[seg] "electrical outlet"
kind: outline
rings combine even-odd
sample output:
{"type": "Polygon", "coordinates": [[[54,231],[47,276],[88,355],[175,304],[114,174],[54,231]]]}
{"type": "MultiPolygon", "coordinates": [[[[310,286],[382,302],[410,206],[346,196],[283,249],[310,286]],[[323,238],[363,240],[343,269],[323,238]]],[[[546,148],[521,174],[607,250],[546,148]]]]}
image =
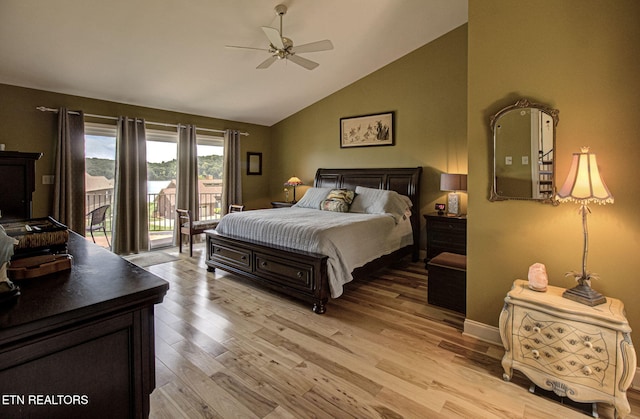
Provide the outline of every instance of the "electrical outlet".
{"type": "Polygon", "coordinates": [[[43,175],[42,178],[42,184],[47,185],[54,185],[55,175],[43,175]]]}

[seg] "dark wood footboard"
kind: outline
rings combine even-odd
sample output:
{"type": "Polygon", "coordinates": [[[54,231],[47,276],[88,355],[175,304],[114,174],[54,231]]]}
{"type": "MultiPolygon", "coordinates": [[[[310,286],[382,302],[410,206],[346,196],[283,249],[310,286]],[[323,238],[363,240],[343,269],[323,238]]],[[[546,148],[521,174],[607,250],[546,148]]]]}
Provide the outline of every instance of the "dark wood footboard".
{"type": "MultiPolygon", "coordinates": [[[[213,230],[207,230],[206,235],[206,262],[209,272],[219,268],[256,282],[289,296],[311,303],[313,311],[318,314],[325,313],[330,291],[327,273],[328,256],[281,247],[280,248],[245,240],[235,239],[221,235],[213,230]]],[[[380,269],[390,265],[413,253],[413,246],[408,246],[374,260],[352,272],[354,279],[364,277],[380,269]]]]}
{"type": "Polygon", "coordinates": [[[312,303],[314,312],[320,314],[326,312],[326,304],[330,295],[327,273],[327,256],[307,252],[264,245],[252,241],[234,239],[221,235],[209,229],[206,233],[206,264],[209,271],[219,268],[231,272],[298,299],[312,303]]]}

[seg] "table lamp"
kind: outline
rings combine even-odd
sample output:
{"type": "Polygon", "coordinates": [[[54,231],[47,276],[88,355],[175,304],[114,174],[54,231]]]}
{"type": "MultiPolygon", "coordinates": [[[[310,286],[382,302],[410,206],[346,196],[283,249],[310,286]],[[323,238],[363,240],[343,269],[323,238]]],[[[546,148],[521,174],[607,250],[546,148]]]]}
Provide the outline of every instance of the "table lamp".
{"type": "Polygon", "coordinates": [[[440,181],[440,191],[450,191],[448,198],[447,213],[453,215],[460,215],[460,195],[458,191],[467,191],[467,174],[450,174],[442,173],[440,181]]]}
{"type": "Polygon", "coordinates": [[[569,173],[564,183],[556,195],[558,201],[563,202],[573,201],[579,203],[582,216],[583,234],[584,242],[581,272],[570,272],[565,276],[574,276],[579,285],[564,292],[563,297],[591,306],[595,306],[606,302],[606,297],[591,288],[591,278],[597,278],[597,274],[588,272],[586,266],[587,262],[588,246],[587,214],[590,210],[587,205],[591,202],[602,204],[613,203],[614,199],[600,175],[596,160],[596,155],[589,152],[589,147],[582,147],[580,153],[574,153],[569,173]]]}
{"type": "Polygon", "coordinates": [[[293,188],[293,199],[292,203],[296,204],[296,186],[303,184],[303,183],[298,177],[294,176],[293,176],[287,180],[288,181],[283,184],[286,186],[292,186],[293,188]]]}

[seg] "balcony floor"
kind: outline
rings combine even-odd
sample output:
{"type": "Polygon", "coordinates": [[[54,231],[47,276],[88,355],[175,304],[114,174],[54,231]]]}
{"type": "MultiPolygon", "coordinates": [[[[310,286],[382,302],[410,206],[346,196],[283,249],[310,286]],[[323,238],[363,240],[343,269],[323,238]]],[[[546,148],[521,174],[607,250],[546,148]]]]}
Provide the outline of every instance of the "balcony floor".
{"type": "MultiPolygon", "coordinates": [[[[161,231],[157,232],[150,232],[150,248],[155,249],[173,246],[172,239],[173,235],[171,231],[161,231]]],[[[106,239],[104,235],[97,233],[99,234],[95,234],[95,243],[101,247],[109,249],[109,246],[106,239]]],[[[92,241],[91,235],[87,233],[85,238],[90,241],[92,241]]],[[[108,235],[109,244],[112,240],[112,237],[110,233],[108,235]]]]}

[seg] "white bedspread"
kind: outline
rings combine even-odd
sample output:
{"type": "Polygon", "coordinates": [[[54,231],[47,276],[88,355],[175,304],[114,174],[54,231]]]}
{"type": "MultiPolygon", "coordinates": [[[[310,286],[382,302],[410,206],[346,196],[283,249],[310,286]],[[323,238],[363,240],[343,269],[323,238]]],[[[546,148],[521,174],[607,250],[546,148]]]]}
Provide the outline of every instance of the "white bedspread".
{"type": "Polygon", "coordinates": [[[275,244],[298,250],[304,250],[328,256],[328,274],[331,296],[337,299],[342,293],[344,284],[352,280],[351,271],[381,256],[413,243],[412,229],[409,219],[403,220],[397,224],[392,216],[385,214],[344,213],[292,207],[231,213],[224,216],[216,229],[217,233],[236,238],[248,238],[267,244],[275,244]]]}

